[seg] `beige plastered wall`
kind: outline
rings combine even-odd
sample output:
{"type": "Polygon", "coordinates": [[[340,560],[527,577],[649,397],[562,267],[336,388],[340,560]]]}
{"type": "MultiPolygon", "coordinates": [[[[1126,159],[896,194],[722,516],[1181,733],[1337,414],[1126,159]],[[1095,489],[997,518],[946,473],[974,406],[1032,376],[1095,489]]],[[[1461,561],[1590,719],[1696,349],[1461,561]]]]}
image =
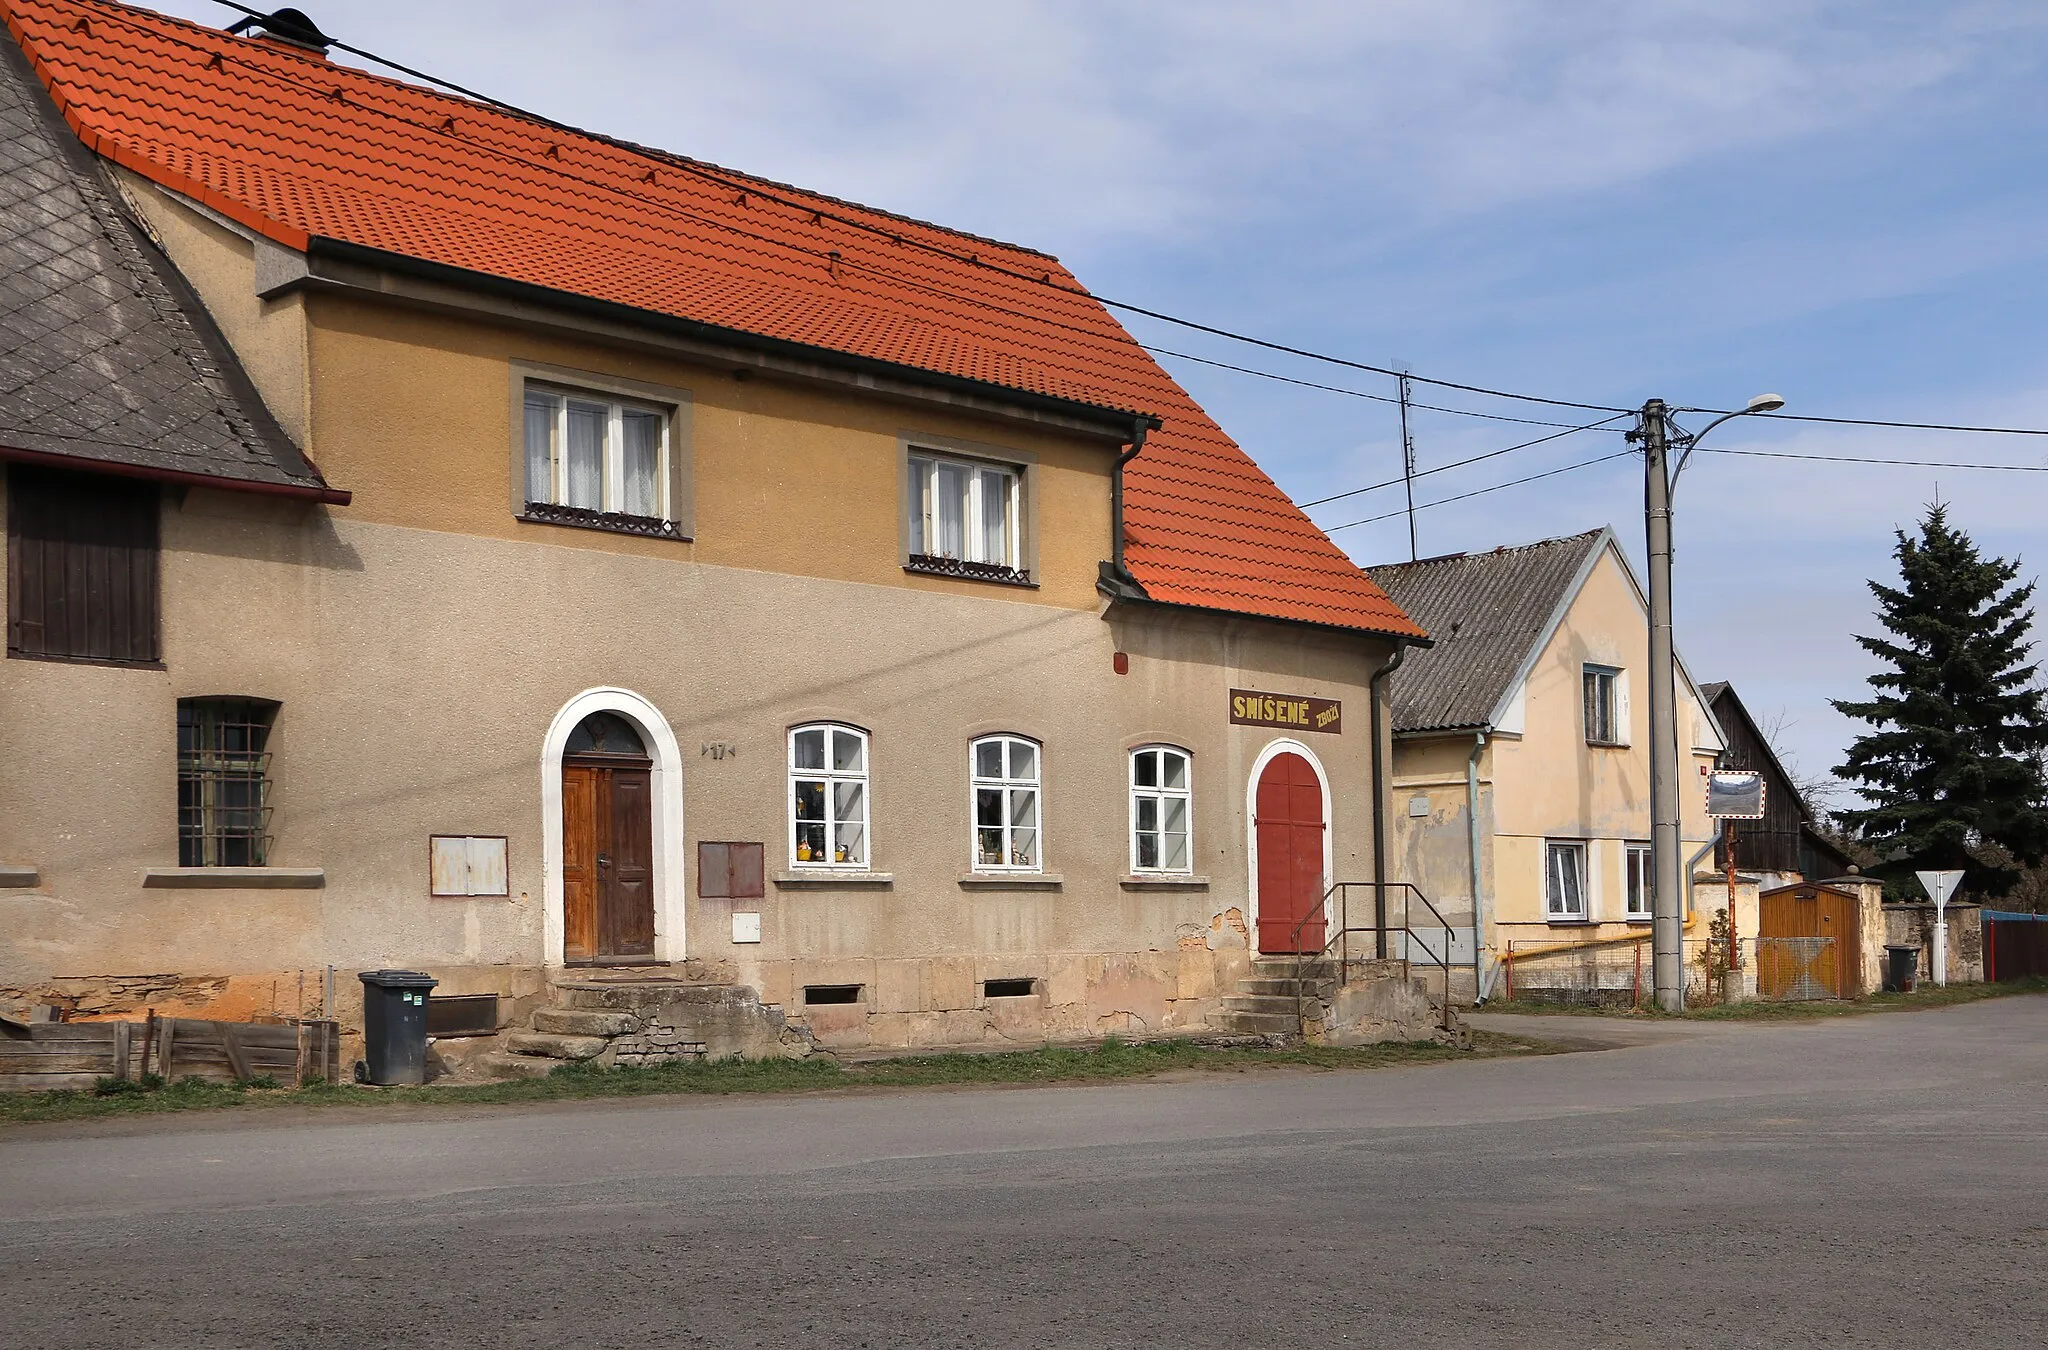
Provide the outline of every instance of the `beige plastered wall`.
{"type": "MultiPolygon", "coordinates": [[[[1487,964],[1509,951],[1539,950],[1557,944],[1648,937],[1648,924],[1625,921],[1627,843],[1647,843],[1650,836],[1646,615],[1637,591],[1610,549],[1601,556],[1525,680],[1520,730],[1491,732],[1477,763],[1482,885],[1488,919],[1487,964]],[[1554,924],[1544,917],[1544,841],[1580,840],[1588,843],[1589,923],[1554,924]],[[1615,747],[1588,746],[1583,735],[1582,670],[1587,663],[1618,668],[1629,674],[1628,745],[1615,747]]],[[[1404,879],[1414,881],[1454,923],[1471,923],[1473,893],[1466,769],[1476,738],[1464,733],[1395,741],[1390,848],[1404,879]]],[[[1687,857],[1712,836],[1698,771],[1715,763],[1718,739],[1702,708],[1681,678],[1678,707],[1681,743],[1691,748],[1681,764],[1681,839],[1687,857]]],[[[1686,924],[1687,942],[1706,938],[1708,916],[1702,903],[1686,924]]]]}
{"type": "Polygon", "coordinates": [[[653,711],[679,751],[680,807],[662,818],[682,861],[655,885],[680,901],[659,940],[694,975],[748,982],[832,1043],[926,1043],[1199,1028],[1250,960],[1246,782],[1256,758],[1284,733],[1229,725],[1227,689],[1238,685],[1345,701],[1343,735],[1299,734],[1328,776],[1335,877],[1371,876],[1367,679],[1392,649],[1379,640],[1147,608],[1106,613],[1092,585],[1107,543],[1109,454],[1099,445],[993,421],[749,380],[663,358],[327,296],[243,306],[254,250],[219,226],[166,210],[193,237],[174,249],[238,343],[283,345],[250,363],[273,406],[302,408],[310,454],[354,504],[333,509],[201,489],[166,496],[163,533],[164,671],[0,661],[0,858],[39,868],[38,887],[0,891],[0,1002],[56,997],[96,1016],[171,1009],[224,1017],[307,1007],[331,964],[348,1017],[359,970],[391,965],[429,969],[449,992],[497,990],[523,1010],[545,994],[544,741],[551,723],[584,690],[619,688],[653,711]],[[698,535],[690,544],[518,523],[509,512],[512,362],[531,361],[687,393],[698,535]],[[314,890],[145,888],[144,870],[176,865],[175,700],[201,694],[274,698],[272,865],[323,871],[314,890]],[[1037,480],[1038,589],[908,576],[900,570],[899,468],[904,437],[927,435],[1023,451],[1037,480]],[[788,872],[785,737],[791,724],[822,717],[871,733],[873,867],[885,884],[770,886],[761,901],[699,900],[692,874],[698,840],[761,840],[771,873],[788,872]],[[968,741],[997,730],[1044,743],[1044,857],[1053,886],[970,889],[968,741]],[[1127,750],[1161,741],[1193,753],[1196,880],[1169,886],[1128,883],[1127,750]],[[427,895],[431,834],[507,836],[511,895],[459,900],[427,895]],[[803,1009],[804,985],[861,983],[858,1009],[803,1009]],[[981,980],[1032,977],[1036,999],[988,1010],[981,980]],[[760,914],[762,941],[733,943],[734,909],[760,914]],[[294,341],[312,378],[294,393],[294,341]]]}

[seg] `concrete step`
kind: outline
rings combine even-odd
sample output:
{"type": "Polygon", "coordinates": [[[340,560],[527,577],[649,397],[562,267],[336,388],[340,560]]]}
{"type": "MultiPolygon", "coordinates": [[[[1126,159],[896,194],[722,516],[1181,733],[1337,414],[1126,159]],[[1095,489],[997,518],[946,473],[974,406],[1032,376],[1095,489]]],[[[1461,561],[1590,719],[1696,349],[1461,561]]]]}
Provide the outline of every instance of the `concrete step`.
{"type": "Polygon", "coordinates": [[[1298,1000],[1294,995],[1253,995],[1239,994],[1225,996],[1222,1001],[1225,1011],[1232,1012],[1285,1014],[1293,1017],[1302,1004],[1314,1000],[1298,1000]]]}
{"type": "Polygon", "coordinates": [[[609,1043],[606,1037],[597,1036],[567,1035],[542,1032],[511,1033],[507,1038],[507,1049],[514,1055],[566,1061],[578,1061],[590,1059],[602,1052],[609,1043]]]}
{"type": "Polygon", "coordinates": [[[640,1020],[629,1013],[598,1009],[549,1007],[537,1010],[532,1018],[535,1031],[583,1037],[611,1037],[633,1033],[641,1028],[640,1020]]]}
{"type": "Polygon", "coordinates": [[[472,1068],[485,1077],[499,1081],[545,1077],[558,1065],[559,1061],[507,1053],[493,1052],[478,1057],[470,1062],[472,1068]]]}
{"type": "Polygon", "coordinates": [[[1225,1010],[1218,1018],[1221,1030],[1241,1034],[1297,1034],[1301,1029],[1301,1022],[1292,1009],[1284,1013],[1225,1010]]]}
{"type": "Polygon", "coordinates": [[[1341,977],[1341,962],[1316,958],[1285,958],[1264,957],[1253,960],[1254,976],[1258,978],[1305,978],[1334,980],[1341,977]]]}
{"type": "Polygon", "coordinates": [[[1241,995],[1272,995],[1292,997],[1304,991],[1311,996],[1325,995],[1336,987],[1335,980],[1284,978],[1271,978],[1252,977],[1238,980],[1235,987],[1241,995]]]}

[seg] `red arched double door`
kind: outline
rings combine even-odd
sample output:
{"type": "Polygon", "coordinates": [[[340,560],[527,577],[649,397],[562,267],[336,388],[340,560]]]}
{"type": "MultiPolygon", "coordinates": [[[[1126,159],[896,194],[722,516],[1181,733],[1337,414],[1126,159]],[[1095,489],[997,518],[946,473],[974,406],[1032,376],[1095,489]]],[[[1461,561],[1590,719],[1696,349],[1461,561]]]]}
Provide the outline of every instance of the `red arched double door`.
{"type": "Polygon", "coordinates": [[[1317,909],[1324,892],[1324,821],[1322,784],[1313,766],[1300,754],[1285,751],[1269,761],[1260,774],[1254,797],[1254,824],[1257,853],[1257,917],[1259,952],[1267,954],[1321,953],[1325,943],[1326,916],[1317,909]]]}

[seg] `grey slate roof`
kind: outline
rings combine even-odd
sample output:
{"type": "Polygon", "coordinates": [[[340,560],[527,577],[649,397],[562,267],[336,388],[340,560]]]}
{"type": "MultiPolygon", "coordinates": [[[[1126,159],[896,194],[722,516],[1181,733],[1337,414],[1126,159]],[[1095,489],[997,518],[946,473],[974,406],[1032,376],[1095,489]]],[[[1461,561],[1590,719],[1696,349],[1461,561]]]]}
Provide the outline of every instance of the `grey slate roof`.
{"type": "Polygon", "coordinates": [[[1411,650],[1389,682],[1393,729],[1397,734],[1486,727],[1552,626],[1553,619],[1609,535],[1605,529],[1516,547],[1366,568],[1373,580],[1436,640],[1432,648],[1411,650]]]}
{"type": "Polygon", "coordinates": [[[270,414],[187,282],[125,213],[102,166],[65,125],[16,44],[0,35],[0,457],[74,460],[79,467],[186,480],[194,476],[247,487],[338,499],[270,414]]]}

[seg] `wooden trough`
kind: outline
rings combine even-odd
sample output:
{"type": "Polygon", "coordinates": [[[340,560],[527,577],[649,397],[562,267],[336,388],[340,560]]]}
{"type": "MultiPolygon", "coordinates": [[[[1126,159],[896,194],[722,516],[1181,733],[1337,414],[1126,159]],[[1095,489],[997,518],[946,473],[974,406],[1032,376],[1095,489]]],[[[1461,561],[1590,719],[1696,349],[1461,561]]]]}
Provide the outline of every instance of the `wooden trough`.
{"type": "Polygon", "coordinates": [[[136,1080],[151,1072],[170,1083],[193,1077],[212,1082],[248,1081],[265,1075],[288,1087],[310,1080],[339,1082],[340,1042],[338,1024],[328,1021],[239,1023],[180,1018],[154,1018],[145,1022],[20,1022],[0,1016],[0,1092],[93,1088],[100,1078],[136,1080]]]}

